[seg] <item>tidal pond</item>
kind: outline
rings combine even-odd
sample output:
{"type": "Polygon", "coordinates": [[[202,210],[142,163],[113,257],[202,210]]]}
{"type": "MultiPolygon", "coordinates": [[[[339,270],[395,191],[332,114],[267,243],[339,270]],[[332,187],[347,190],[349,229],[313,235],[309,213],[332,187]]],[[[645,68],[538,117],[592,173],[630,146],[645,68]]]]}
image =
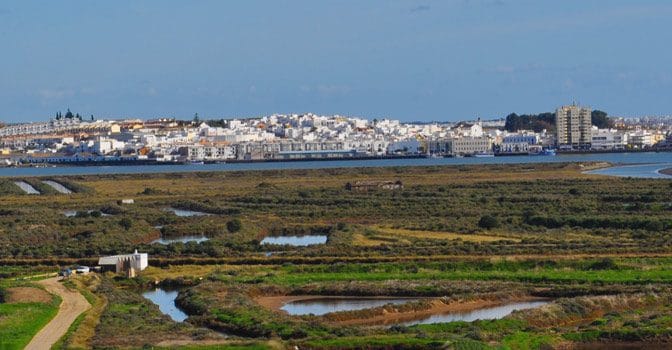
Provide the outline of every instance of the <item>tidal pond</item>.
{"type": "Polygon", "coordinates": [[[261,242],[262,245],[267,244],[280,245],[301,246],[305,246],[323,244],[327,242],[327,235],[304,235],[302,236],[268,236],[264,238],[261,242]]]}
{"type": "Polygon", "coordinates": [[[393,304],[397,305],[419,300],[419,298],[363,298],[355,297],[351,298],[337,297],[317,297],[314,299],[300,300],[289,302],[284,305],[280,309],[286,312],[290,315],[307,315],[312,314],[318,316],[333,312],[359,310],[383,306],[389,304],[393,304]]]}
{"type": "Polygon", "coordinates": [[[165,290],[161,288],[155,288],[154,290],[143,292],[142,296],[151,301],[158,306],[162,313],[169,316],[176,322],[181,322],[188,318],[188,315],[178,308],[175,304],[175,300],[178,295],[178,290],[165,290]]]}

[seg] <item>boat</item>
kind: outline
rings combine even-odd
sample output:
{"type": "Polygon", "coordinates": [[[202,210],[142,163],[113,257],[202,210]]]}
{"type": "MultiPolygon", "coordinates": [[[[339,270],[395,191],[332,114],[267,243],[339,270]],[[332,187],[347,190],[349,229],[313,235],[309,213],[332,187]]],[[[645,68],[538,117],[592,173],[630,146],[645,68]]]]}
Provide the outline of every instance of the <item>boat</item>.
{"type": "Polygon", "coordinates": [[[529,153],[529,155],[534,156],[555,156],[556,154],[556,150],[554,149],[547,149],[539,152],[529,153]]]}
{"type": "Polygon", "coordinates": [[[482,152],[478,153],[476,153],[472,156],[479,158],[487,158],[496,156],[493,154],[495,153],[482,152]]]}
{"type": "Polygon", "coordinates": [[[534,147],[530,146],[530,151],[528,154],[532,156],[555,156],[556,154],[556,150],[551,148],[547,148],[543,149],[541,147],[537,146],[534,147]]]}

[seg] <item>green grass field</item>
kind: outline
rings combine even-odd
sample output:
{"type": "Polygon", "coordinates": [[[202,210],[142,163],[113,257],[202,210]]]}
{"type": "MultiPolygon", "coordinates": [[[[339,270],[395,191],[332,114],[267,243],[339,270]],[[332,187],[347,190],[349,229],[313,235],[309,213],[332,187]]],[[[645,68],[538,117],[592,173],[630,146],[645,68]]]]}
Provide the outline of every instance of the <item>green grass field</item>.
{"type": "Polygon", "coordinates": [[[0,349],[23,349],[30,341],[34,335],[56,315],[60,302],[60,298],[55,297],[51,304],[34,303],[0,304],[0,349]]]}

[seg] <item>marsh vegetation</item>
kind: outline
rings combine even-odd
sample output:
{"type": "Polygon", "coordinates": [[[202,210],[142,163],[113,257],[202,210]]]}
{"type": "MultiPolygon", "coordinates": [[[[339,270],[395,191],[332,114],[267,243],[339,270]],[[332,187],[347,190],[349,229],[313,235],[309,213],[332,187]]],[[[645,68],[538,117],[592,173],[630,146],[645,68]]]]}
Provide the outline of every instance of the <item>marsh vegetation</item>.
{"type": "Polygon", "coordinates": [[[80,343],[90,347],[209,346],[291,347],[328,349],[391,348],[484,348],[535,349],[568,345],[629,343],[671,344],[670,302],[672,279],[672,183],[667,180],[611,178],[581,173],[591,164],[540,164],[266,171],[248,172],[81,176],[0,180],[0,247],[2,276],[12,278],[77,263],[94,264],[99,255],[127,253],[136,248],[150,254],[150,267],[131,281],[107,274],[83,288],[99,306],[97,313],[88,315],[89,339],[80,343]],[[375,300],[360,307],[338,308],[292,315],[281,307],[304,299],[375,300]],[[189,317],[178,323],[141,295],[157,286],[179,289],[175,302],[189,317]],[[404,189],[348,191],[344,184],[358,181],[402,181],[404,189]],[[41,196],[27,196],[13,181],[23,181],[35,185],[41,196]],[[458,313],[473,315],[460,320],[447,318],[426,324],[420,320],[458,313]],[[74,193],[64,195],[42,181],[56,181],[74,193]],[[505,310],[488,321],[475,310],[505,310]],[[535,307],[512,312],[504,307],[523,303],[535,307]],[[126,198],[135,199],[131,205],[120,202],[126,198]]]}

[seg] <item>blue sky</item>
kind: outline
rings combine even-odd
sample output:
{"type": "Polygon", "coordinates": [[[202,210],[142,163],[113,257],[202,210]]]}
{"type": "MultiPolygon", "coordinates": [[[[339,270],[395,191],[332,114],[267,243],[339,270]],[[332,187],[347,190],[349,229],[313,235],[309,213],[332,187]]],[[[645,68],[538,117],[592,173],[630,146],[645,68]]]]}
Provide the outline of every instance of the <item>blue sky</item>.
{"type": "Polygon", "coordinates": [[[568,0],[557,1],[469,0],[415,1],[310,0],[238,1],[15,1],[0,2],[0,120],[13,122],[44,120],[68,107],[79,113],[101,117],[142,117],[171,116],[190,119],[196,112],[203,118],[211,118],[309,112],[410,120],[455,120],[504,116],[510,112],[526,113],[548,111],[574,100],[617,115],[672,114],[672,30],[668,21],[672,16],[672,1],[568,0]]]}

